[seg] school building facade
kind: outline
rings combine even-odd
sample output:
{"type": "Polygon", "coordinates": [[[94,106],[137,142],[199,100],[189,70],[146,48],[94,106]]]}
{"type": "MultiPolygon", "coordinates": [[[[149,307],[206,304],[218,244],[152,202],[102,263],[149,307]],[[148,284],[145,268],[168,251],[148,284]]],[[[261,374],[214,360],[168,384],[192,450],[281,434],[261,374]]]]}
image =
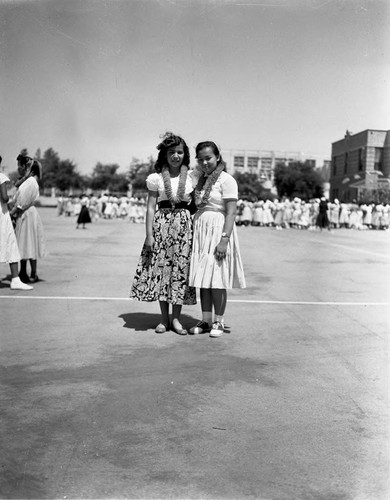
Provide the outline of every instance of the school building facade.
{"type": "Polygon", "coordinates": [[[227,171],[232,175],[238,172],[243,173],[253,173],[258,175],[263,184],[266,189],[273,189],[274,172],[276,165],[280,164],[287,165],[294,162],[309,162],[313,167],[317,167],[321,156],[317,156],[298,152],[278,151],[252,150],[245,150],[233,149],[231,150],[222,150],[222,156],[227,166],[227,171]]]}
{"type": "Polygon", "coordinates": [[[343,139],[332,143],[330,178],[330,200],[338,199],[342,201],[349,202],[354,200],[358,201],[363,197],[367,198],[379,190],[385,190],[390,189],[390,130],[378,130],[368,129],[352,135],[348,130],[343,139]]]}

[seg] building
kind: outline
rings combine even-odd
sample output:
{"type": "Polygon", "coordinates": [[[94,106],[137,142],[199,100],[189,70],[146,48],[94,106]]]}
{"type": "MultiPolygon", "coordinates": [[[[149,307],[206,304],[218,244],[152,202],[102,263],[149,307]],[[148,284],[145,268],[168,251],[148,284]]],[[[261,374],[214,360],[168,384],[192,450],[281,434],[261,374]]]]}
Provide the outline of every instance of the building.
{"type": "Polygon", "coordinates": [[[227,165],[227,171],[232,174],[237,172],[244,173],[256,173],[264,183],[264,187],[272,190],[275,166],[279,164],[287,165],[294,162],[310,162],[313,167],[317,167],[320,157],[314,155],[310,155],[298,152],[274,151],[250,150],[222,150],[222,156],[227,165]]]}
{"type": "Polygon", "coordinates": [[[354,200],[358,201],[369,198],[374,201],[374,194],[379,190],[389,190],[390,176],[390,130],[375,130],[370,129],[354,134],[347,131],[344,138],[332,143],[332,162],[330,174],[330,196],[331,200],[337,199],[348,202],[354,200]]]}

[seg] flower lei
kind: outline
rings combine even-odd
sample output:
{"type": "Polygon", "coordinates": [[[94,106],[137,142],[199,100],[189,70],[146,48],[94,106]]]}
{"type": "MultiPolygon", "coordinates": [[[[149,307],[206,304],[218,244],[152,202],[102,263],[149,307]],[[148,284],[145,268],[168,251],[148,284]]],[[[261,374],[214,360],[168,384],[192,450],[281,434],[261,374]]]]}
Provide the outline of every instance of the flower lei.
{"type": "Polygon", "coordinates": [[[203,170],[201,175],[195,188],[195,203],[198,208],[203,208],[207,203],[210,197],[211,189],[218,179],[220,175],[224,169],[225,164],[222,160],[217,166],[213,172],[207,177],[205,176],[203,170]],[[204,193],[202,197],[201,192],[204,187],[204,193]]]}
{"type": "Polygon", "coordinates": [[[173,206],[183,200],[185,192],[186,181],[188,172],[188,166],[182,165],[180,169],[179,180],[177,192],[175,197],[172,191],[171,178],[168,167],[164,166],[162,169],[162,174],[164,185],[165,193],[173,206]]]}

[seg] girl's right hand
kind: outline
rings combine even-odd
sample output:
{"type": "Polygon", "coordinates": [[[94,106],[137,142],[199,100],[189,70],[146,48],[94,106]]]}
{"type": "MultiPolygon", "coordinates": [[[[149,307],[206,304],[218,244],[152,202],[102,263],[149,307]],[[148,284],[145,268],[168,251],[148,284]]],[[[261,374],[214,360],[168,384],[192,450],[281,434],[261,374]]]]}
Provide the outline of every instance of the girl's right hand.
{"type": "Polygon", "coordinates": [[[152,252],[153,250],[154,244],[154,240],[153,236],[147,236],[145,240],[145,241],[144,245],[147,252],[152,252]]]}

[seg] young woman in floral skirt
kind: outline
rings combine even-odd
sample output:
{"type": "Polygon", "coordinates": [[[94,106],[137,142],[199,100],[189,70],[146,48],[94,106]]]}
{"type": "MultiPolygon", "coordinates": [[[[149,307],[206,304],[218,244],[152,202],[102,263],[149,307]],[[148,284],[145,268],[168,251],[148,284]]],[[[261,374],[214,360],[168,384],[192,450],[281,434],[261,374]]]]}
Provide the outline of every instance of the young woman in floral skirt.
{"type": "Polygon", "coordinates": [[[183,304],[196,304],[196,298],[195,289],[188,286],[189,268],[192,243],[192,222],[189,206],[191,199],[192,183],[189,173],[190,156],[188,146],[182,138],[169,132],[165,134],[157,148],[159,152],[155,168],[155,173],[149,175],[146,181],[148,192],[146,223],[146,237],[132,286],[130,296],[135,299],[143,301],[159,301],[161,313],[161,320],[155,329],[156,333],[164,333],[170,329],[181,335],[187,334],[180,321],[181,308],[183,304]],[[170,303],[172,307],[172,318],[170,322],[170,303]]]}

